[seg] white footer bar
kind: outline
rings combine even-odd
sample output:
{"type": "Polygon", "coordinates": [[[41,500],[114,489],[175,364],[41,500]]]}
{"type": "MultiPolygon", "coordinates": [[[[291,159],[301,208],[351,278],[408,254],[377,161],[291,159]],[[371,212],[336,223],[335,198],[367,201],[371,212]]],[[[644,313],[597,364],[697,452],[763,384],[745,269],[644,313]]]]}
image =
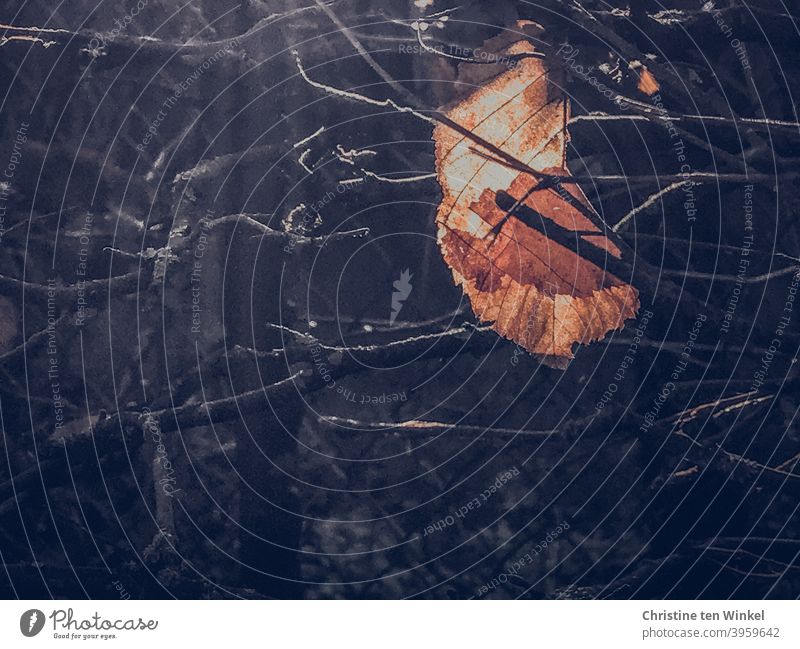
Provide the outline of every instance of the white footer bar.
{"type": "Polygon", "coordinates": [[[8,601],[0,602],[0,647],[90,646],[96,643],[116,647],[186,647],[194,641],[200,646],[236,649],[253,646],[395,649],[418,649],[441,646],[462,649],[512,646],[526,647],[672,647],[800,647],[800,604],[796,601],[674,601],[669,603],[649,601],[136,601],[8,601]]]}

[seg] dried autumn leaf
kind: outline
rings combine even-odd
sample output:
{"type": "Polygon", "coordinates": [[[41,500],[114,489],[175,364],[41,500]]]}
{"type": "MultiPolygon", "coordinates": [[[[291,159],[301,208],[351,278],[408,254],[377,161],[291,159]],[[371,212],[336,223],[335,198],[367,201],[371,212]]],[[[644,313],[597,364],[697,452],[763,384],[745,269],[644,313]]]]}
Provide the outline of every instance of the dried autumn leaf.
{"type": "MultiPolygon", "coordinates": [[[[563,368],[573,356],[573,345],[602,339],[610,331],[622,328],[625,320],[636,316],[639,305],[638,291],[608,270],[620,267],[621,252],[597,224],[602,223],[579,187],[570,180],[566,164],[567,122],[570,108],[556,71],[550,71],[528,40],[510,32],[488,42],[483,50],[497,53],[497,65],[465,64],[459,69],[459,81],[467,80],[475,89],[444,113],[445,120],[434,129],[438,179],[444,195],[437,214],[438,242],[457,285],[462,286],[478,319],[491,322],[495,331],[541,358],[549,366],[563,368]],[[502,151],[527,166],[529,170],[547,175],[544,179],[511,165],[497,154],[502,151]]],[[[532,23],[519,23],[518,30],[530,29],[532,23]]]]}

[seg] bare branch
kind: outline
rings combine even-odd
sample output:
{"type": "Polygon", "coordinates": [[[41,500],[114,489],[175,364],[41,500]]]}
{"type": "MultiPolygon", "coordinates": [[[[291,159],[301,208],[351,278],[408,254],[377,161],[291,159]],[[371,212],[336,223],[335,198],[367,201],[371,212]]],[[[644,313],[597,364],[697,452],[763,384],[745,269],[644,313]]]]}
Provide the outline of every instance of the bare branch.
{"type": "MultiPolygon", "coordinates": [[[[45,328],[31,335],[28,339],[24,341],[16,347],[0,355],[0,363],[8,362],[15,357],[28,351],[38,342],[45,339],[49,329],[45,328]]],[[[70,314],[66,313],[59,317],[55,322],[51,331],[61,325],[68,320],[70,314]]]]}
{"type": "Polygon", "coordinates": [[[398,93],[399,95],[408,99],[412,97],[411,93],[390,76],[388,73],[371,55],[362,45],[353,32],[344,24],[340,20],[331,8],[320,0],[315,0],[316,5],[326,13],[326,14],[336,26],[345,36],[358,53],[377,74],[384,81],[398,93]]]}
{"type": "Polygon", "coordinates": [[[688,180],[681,180],[673,183],[648,197],[644,202],[637,207],[633,209],[620,219],[611,229],[615,232],[619,232],[624,225],[637,214],[655,204],[660,198],[669,193],[684,186],[696,184],[688,180]]]}
{"type": "Polygon", "coordinates": [[[26,42],[36,44],[41,44],[45,49],[59,42],[55,40],[45,40],[41,35],[47,35],[51,36],[61,34],[69,34],[69,30],[60,29],[33,27],[23,27],[0,23],[0,27],[4,32],[0,37],[0,48],[10,42],[26,42]]]}
{"type": "Polygon", "coordinates": [[[685,270],[675,270],[665,269],[661,271],[662,275],[673,277],[685,278],[702,280],[719,282],[752,284],[768,281],[786,275],[800,272],[800,266],[787,266],[787,267],[767,273],[748,277],[744,277],[733,275],[709,273],[685,270]]]}
{"type": "Polygon", "coordinates": [[[664,113],[652,106],[618,95],[618,98],[641,109],[648,109],[647,114],[611,114],[599,111],[573,116],[567,123],[571,124],[586,121],[643,121],[658,124],[658,120],[674,122],[688,121],[711,122],[737,127],[743,124],[768,128],[789,128],[793,130],[800,130],[800,123],[789,121],[766,118],[753,118],[737,117],[733,119],[720,116],[698,115],[672,115],[664,113]]]}
{"type": "Polygon", "coordinates": [[[415,420],[409,420],[397,422],[367,422],[349,418],[345,418],[328,415],[318,417],[320,422],[357,432],[365,430],[379,431],[387,433],[393,433],[399,430],[406,431],[415,431],[425,434],[436,435],[443,431],[452,431],[458,433],[473,433],[493,435],[548,437],[560,434],[558,430],[531,430],[481,426],[431,421],[415,420]]]}
{"type": "Polygon", "coordinates": [[[743,465],[751,468],[774,473],[790,478],[800,479],[800,474],[793,473],[780,468],[769,466],[735,453],[726,450],[721,445],[717,444],[717,448],[731,460],[736,462],[739,465],[743,465]]]}
{"type": "Polygon", "coordinates": [[[169,432],[182,428],[189,428],[207,425],[214,422],[222,422],[239,417],[241,411],[253,407],[263,408],[265,396],[301,390],[302,386],[296,384],[297,380],[304,376],[305,372],[301,370],[278,382],[231,396],[203,403],[186,405],[152,412],[151,415],[159,421],[162,431],[169,432]]]}
{"type": "Polygon", "coordinates": [[[109,291],[115,295],[126,294],[137,288],[140,274],[137,270],[125,274],[105,279],[87,280],[79,285],[53,285],[39,284],[0,275],[0,289],[26,291],[38,297],[47,297],[51,292],[62,296],[75,297],[82,292],[86,298],[97,296],[101,291],[109,291]]]}
{"type": "Polygon", "coordinates": [[[304,80],[311,86],[324,91],[328,94],[380,107],[392,108],[400,112],[407,113],[412,115],[427,122],[435,124],[436,120],[408,106],[404,106],[397,103],[390,99],[377,100],[361,94],[337,88],[311,79],[304,68],[297,51],[293,51],[298,69],[304,80]]]}
{"type": "Polygon", "coordinates": [[[336,232],[326,235],[310,237],[272,228],[258,220],[259,215],[241,213],[219,217],[209,221],[209,228],[231,223],[246,225],[259,231],[263,236],[272,237],[293,242],[296,245],[316,245],[321,246],[328,242],[356,238],[362,238],[369,235],[370,231],[369,227],[362,227],[351,230],[336,232]]]}

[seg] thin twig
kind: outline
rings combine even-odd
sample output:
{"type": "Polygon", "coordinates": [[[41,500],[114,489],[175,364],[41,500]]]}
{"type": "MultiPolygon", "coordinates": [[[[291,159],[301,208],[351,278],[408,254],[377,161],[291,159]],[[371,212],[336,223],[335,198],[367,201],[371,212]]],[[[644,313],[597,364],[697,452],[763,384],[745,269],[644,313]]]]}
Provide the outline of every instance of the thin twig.
{"type": "Polygon", "coordinates": [[[159,421],[162,431],[170,432],[179,428],[189,428],[207,425],[212,422],[220,422],[240,416],[241,409],[246,408],[250,405],[258,405],[263,407],[263,400],[266,395],[274,393],[287,392],[299,390],[301,386],[297,386],[295,381],[305,375],[302,370],[272,384],[264,386],[228,397],[197,404],[189,404],[175,408],[169,408],[151,412],[151,415],[159,421]]]}
{"type": "Polygon", "coordinates": [[[338,17],[331,8],[320,0],[315,0],[316,5],[323,10],[334,24],[344,35],[358,53],[377,74],[391,87],[401,96],[407,100],[412,97],[411,93],[390,76],[388,73],[371,55],[362,45],[358,39],[348,27],[342,23],[338,17]]]}
{"type": "Polygon", "coordinates": [[[381,344],[346,346],[334,346],[321,343],[310,334],[301,332],[280,324],[267,323],[267,327],[284,331],[304,340],[308,343],[315,344],[326,351],[331,352],[351,353],[356,352],[376,352],[404,346],[415,345],[424,342],[452,337],[458,337],[474,331],[488,331],[492,328],[488,326],[477,327],[465,325],[449,329],[445,331],[425,334],[381,344]]]}
{"type": "Polygon", "coordinates": [[[368,177],[383,182],[393,184],[399,184],[412,183],[436,178],[437,174],[435,173],[429,173],[412,176],[393,178],[377,174],[368,170],[362,169],[360,170],[368,177]]]}
{"type": "Polygon", "coordinates": [[[749,467],[759,469],[763,471],[767,471],[791,478],[800,479],[800,474],[793,473],[776,467],[769,466],[735,453],[725,450],[720,444],[716,444],[717,448],[731,460],[749,467]]]}
{"type": "Polygon", "coordinates": [[[453,311],[426,320],[412,321],[396,320],[392,323],[389,319],[372,319],[366,318],[362,319],[343,316],[337,316],[311,315],[310,320],[316,323],[320,322],[342,324],[357,324],[363,327],[366,332],[394,333],[405,330],[425,328],[445,322],[452,321],[466,311],[466,305],[462,305],[453,311]]]}
{"type": "Polygon", "coordinates": [[[51,292],[64,296],[77,296],[80,292],[86,297],[93,297],[101,291],[109,291],[115,294],[120,294],[127,290],[137,288],[140,275],[138,270],[106,279],[87,280],[80,284],[50,286],[21,280],[0,275],[0,289],[27,291],[39,297],[47,297],[51,292]]]}
{"type": "Polygon", "coordinates": [[[44,340],[49,332],[51,333],[54,331],[70,317],[70,313],[65,313],[57,319],[51,327],[47,327],[33,334],[16,347],[0,355],[0,363],[8,362],[16,356],[30,350],[32,346],[41,340],[44,340]]]}
{"type": "Polygon", "coordinates": [[[687,180],[681,180],[673,183],[648,197],[645,201],[622,217],[611,229],[615,232],[619,232],[624,225],[637,214],[655,204],[660,198],[669,193],[686,185],[700,184],[687,180]]]}
{"type": "Polygon", "coordinates": [[[325,415],[318,418],[321,423],[327,423],[338,427],[349,428],[357,432],[364,430],[378,430],[389,433],[396,430],[428,432],[434,434],[438,431],[448,431],[497,435],[548,437],[559,434],[559,430],[530,430],[459,424],[433,421],[411,420],[396,422],[367,422],[359,420],[329,415],[325,415]]]}
{"type": "Polygon", "coordinates": [[[311,86],[324,91],[329,94],[361,102],[380,107],[391,108],[399,112],[410,114],[420,119],[429,123],[435,124],[436,120],[424,114],[413,108],[399,104],[391,99],[377,100],[361,94],[337,88],[314,80],[309,77],[303,66],[297,51],[293,51],[297,67],[303,79],[311,86]]]}
{"type": "Polygon", "coordinates": [[[748,284],[765,282],[785,275],[800,272],[800,266],[789,266],[778,270],[754,276],[744,277],[733,275],[719,274],[685,270],[675,270],[665,269],[661,271],[662,275],[674,277],[720,282],[737,283],[743,283],[748,284]]]}
{"type": "Polygon", "coordinates": [[[645,121],[651,123],[656,123],[652,116],[657,120],[674,122],[687,121],[715,122],[737,127],[739,122],[753,126],[772,127],[779,127],[795,129],[800,129],[800,123],[789,121],[766,118],[755,118],[737,117],[732,119],[720,116],[698,115],[673,115],[667,114],[654,107],[650,107],[620,95],[621,99],[634,103],[639,107],[653,108],[647,115],[638,114],[634,115],[622,113],[618,114],[611,114],[600,111],[574,116],[569,120],[568,124],[578,123],[584,121],[645,121]]]}

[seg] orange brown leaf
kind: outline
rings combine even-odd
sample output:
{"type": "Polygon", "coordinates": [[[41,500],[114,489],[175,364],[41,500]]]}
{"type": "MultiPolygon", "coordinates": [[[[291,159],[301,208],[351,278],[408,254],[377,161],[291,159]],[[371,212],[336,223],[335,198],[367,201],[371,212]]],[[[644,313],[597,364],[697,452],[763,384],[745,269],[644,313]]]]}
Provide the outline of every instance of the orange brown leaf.
{"type": "Polygon", "coordinates": [[[512,340],[553,367],[564,367],[573,356],[573,345],[602,339],[610,331],[622,328],[625,320],[636,316],[639,305],[637,290],[620,278],[622,252],[604,233],[601,221],[578,186],[570,178],[566,166],[567,122],[570,108],[559,79],[537,55],[531,43],[517,33],[512,38],[506,35],[488,42],[484,50],[498,52],[497,65],[464,64],[458,74],[472,85],[467,95],[444,112],[445,120],[434,129],[438,179],[444,195],[437,213],[438,242],[456,283],[463,288],[478,319],[491,322],[496,332],[512,340]],[[498,157],[485,145],[513,156],[536,174],[521,171],[498,157]]]}

